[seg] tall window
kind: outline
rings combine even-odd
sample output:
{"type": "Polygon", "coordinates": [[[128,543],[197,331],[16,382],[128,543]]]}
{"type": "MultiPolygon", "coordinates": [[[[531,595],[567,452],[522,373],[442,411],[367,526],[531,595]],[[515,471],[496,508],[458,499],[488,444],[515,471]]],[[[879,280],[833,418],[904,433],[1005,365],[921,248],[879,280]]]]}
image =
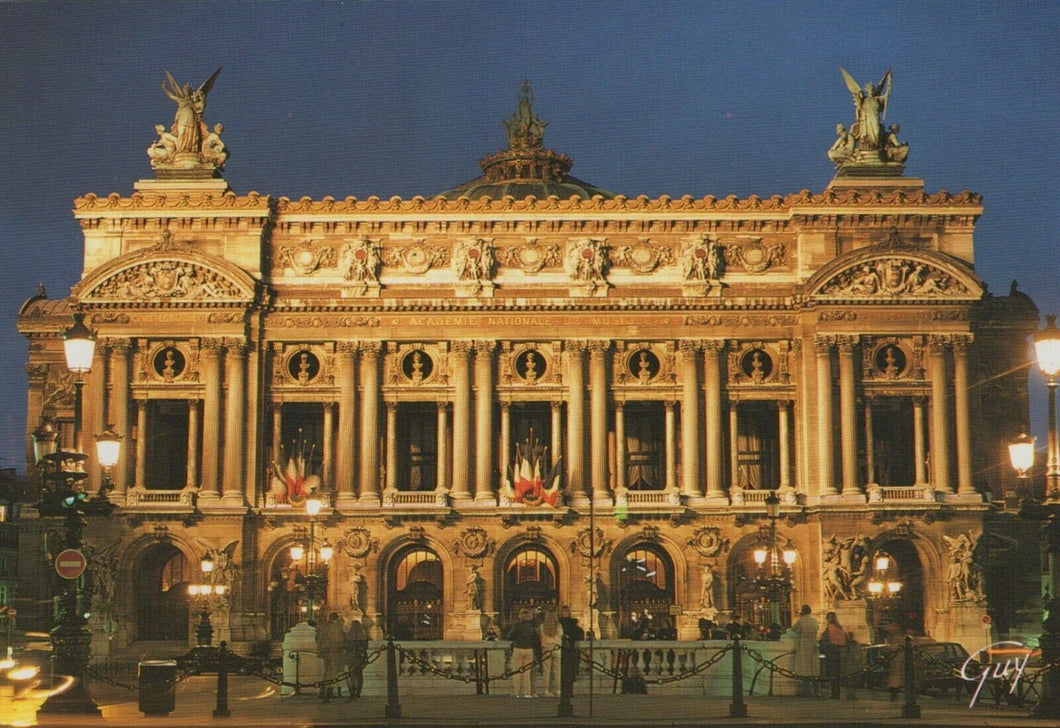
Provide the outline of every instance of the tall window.
{"type": "Polygon", "coordinates": [[[779,482],[778,441],[779,437],[776,405],[772,403],[760,402],[748,402],[732,406],[738,406],[737,424],[737,486],[747,489],[777,489],[779,482]]]}
{"type": "Polygon", "coordinates": [[[510,556],[505,569],[505,595],[504,614],[507,624],[516,621],[520,608],[529,608],[536,612],[554,608],[558,603],[557,576],[557,566],[554,558],[550,552],[540,547],[531,545],[519,549],[510,556]]]}
{"type": "MultiPolygon", "coordinates": [[[[145,487],[149,489],[180,490],[186,485],[187,478],[189,402],[185,400],[148,400],[147,405],[147,445],[145,475],[145,487]]],[[[217,446],[212,443],[206,446],[217,446]]]]}
{"type": "Polygon", "coordinates": [[[282,460],[276,458],[280,462],[285,463],[294,456],[301,454],[305,459],[305,474],[323,476],[322,468],[323,458],[323,405],[319,403],[284,403],[282,409],[281,445],[284,451],[282,460]]]}
{"type": "Polygon", "coordinates": [[[394,560],[389,576],[387,622],[390,633],[397,639],[430,640],[440,640],[443,636],[442,603],[443,597],[443,568],[438,556],[431,550],[424,547],[412,547],[398,554],[394,560]]]}
{"type": "Polygon", "coordinates": [[[673,618],[670,614],[670,608],[675,602],[673,562],[666,552],[656,545],[647,543],[632,547],[621,559],[618,565],[619,630],[621,638],[631,638],[647,624],[655,631],[673,627],[673,618]]]}
{"type": "Polygon", "coordinates": [[[665,476],[663,466],[665,451],[665,430],[663,404],[654,402],[648,403],[628,404],[625,410],[625,422],[627,465],[627,487],[632,490],[661,490],[665,488],[665,476]]]}
{"type": "Polygon", "coordinates": [[[871,409],[873,436],[873,451],[874,473],[870,474],[870,482],[874,482],[882,486],[910,486],[915,484],[915,468],[913,426],[914,417],[912,401],[908,398],[890,397],[879,397],[871,400],[871,409]]]}
{"type": "Polygon", "coordinates": [[[398,412],[398,468],[397,489],[403,491],[431,491],[436,487],[438,466],[436,453],[437,441],[437,407],[433,404],[417,404],[400,404],[398,412]]]}

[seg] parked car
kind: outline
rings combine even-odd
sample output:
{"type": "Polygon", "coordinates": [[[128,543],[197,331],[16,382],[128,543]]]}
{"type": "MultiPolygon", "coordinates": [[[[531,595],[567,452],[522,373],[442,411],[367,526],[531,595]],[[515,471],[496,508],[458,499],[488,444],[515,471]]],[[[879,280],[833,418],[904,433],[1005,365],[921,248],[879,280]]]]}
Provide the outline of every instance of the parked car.
{"type": "MultiPolygon", "coordinates": [[[[971,676],[980,675],[982,668],[978,660],[969,660],[970,655],[961,644],[954,642],[939,642],[922,638],[914,638],[915,677],[917,692],[935,692],[943,694],[952,689],[959,693],[963,689],[973,693],[977,682],[963,680],[959,673],[966,663],[965,674],[971,676]]],[[[857,686],[873,689],[886,689],[891,660],[903,660],[904,656],[901,650],[891,658],[893,646],[886,644],[875,644],[862,647],[861,663],[865,668],[879,667],[858,680],[857,686]]]]}

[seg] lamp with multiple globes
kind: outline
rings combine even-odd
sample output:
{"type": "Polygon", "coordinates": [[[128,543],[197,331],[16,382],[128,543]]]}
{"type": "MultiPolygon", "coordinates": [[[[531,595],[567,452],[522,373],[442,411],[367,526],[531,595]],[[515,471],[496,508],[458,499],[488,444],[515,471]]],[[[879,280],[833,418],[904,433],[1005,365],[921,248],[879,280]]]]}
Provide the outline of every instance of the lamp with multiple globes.
{"type": "Polygon", "coordinates": [[[776,529],[776,523],[780,516],[780,498],[771,491],[765,500],[766,514],[769,521],[767,540],[759,542],[752,553],[755,562],[759,569],[759,573],[754,580],[755,587],[768,599],[770,613],[769,618],[772,623],[785,624],[790,620],[781,618],[781,609],[790,610],[790,594],[792,590],[791,569],[797,559],[797,551],[790,540],[786,540],[783,546],[779,545],[776,529]]]}
{"type": "MultiPolygon", "coordinates": [[[[1060,373],[1060,329],[1056,324],[1056,315],[1049,315],[1043,328],[1036,332],[1033,337],[1038,366],[1046,381],[1048,396],[1048,433],[1044,499],[1040,502],[1029,500],[1023,503],[1020,512],[1022,519],[1042,523],[1046,553],[1049,565],[1049,579],[1043,599],[1047,615],[1043,622],[1039,643],[1042,653],[1042,663],[1046,668],[1041,682],[1040,699],[1033,713],[1035,717],[1060,719],[1060,600],[1056,596],[1056,590],[1060,583],[1060,444],[1058,440],[1056,403],[1057,377],[1060,373]]],[[[1034,461],[1034,439],[1024,434],[1009,446],[1011,463],[1021,478],[1025,478],[1034,461]]]]}
{"type": "Polygon", "coordinates": [[[319,602],[323,602],[327,591],[327,563],[334,554],[334,549],[326,539],[317,547],[315,535],[316,519],[323,506],[323,500],[313,494],[305,500],[305,507],[309,520],[308,540],[304,543],[297,543],[290,548],[293,569],[305,559],[305,586],[306,600],[301,610],[306,621],[315,622],[315,611],[319,602]]]}
{"type": "Polygon", "coordinates": [[[204,578],[202,583],[188,584],[188,593],[190,597],[199,597],[201,601],[200,621],[196,626],[196,635],[197,645],[201,647],[208,647],[212,644],[213,628],[210,613],[210,600],[212,596],[222,597],[226,592],[226,585],[211,583],[210,576],[214,569],[214,562],[210,554],[205,554],[200,561],[200,568],[204,578]]]}

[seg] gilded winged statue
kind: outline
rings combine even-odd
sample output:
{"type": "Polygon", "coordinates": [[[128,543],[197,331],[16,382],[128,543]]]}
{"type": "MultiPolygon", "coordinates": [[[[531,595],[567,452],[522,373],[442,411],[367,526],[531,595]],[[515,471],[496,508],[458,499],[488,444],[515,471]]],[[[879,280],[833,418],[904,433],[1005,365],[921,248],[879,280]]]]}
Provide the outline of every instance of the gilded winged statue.
{"type": "Polygon", "coordinates": [[[840,66],[841,73],[854,101],[856,114],[855,121],[851,131],[858,141],[862,151],[879,150],[884,136],[883,132],[882,121],[885,116],[887,104],[892,85],[892,71],[888,70],[877,84],[869,82],[860,87],[853,77],[840,66]]]}

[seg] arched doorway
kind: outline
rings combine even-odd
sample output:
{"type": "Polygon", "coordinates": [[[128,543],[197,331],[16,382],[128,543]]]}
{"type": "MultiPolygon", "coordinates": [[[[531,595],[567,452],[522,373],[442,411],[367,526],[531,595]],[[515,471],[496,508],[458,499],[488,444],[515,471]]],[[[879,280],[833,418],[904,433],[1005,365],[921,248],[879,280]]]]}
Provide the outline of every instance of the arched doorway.
{"type": "Polygon", "coordinates": [[[304,619],[302,608],[305,601],[305,576],[293,561],[288,548],[284,548],[277,554],[270,571],[268,586],[269,624],[270,639],[279,640],[292,628],[304,619]]]}
{"type": "Polygon", "coordinates": [[[651,625],[651,631],[657,632],[663,629],[672,629],[673,620],[670,607],[675,604],[674,573],[673,562],[665,550],[655,544],[643,543],[630,547],[618,562],[618,611],[619,637],[647,636],[639,633],[645,628],[644,621],[651,625]]]}
{"type": "Polygon", "coordinates": [[[137,636],[141,640],[164,640],[186,642],[189,636],[189,600],[187,590],[188,585],[196,580],[198,568],[193,568],[182,552],[172,544],[160,543],[149,548],[142,554],[134,574],[134,594],[136,609],[137,636]]]}
{"type": "Polygon", "coordinates": [[[503,614],[504,624],[511,624],[517,621],[519,609],[528,608],[536,613],[558,606],[558,569],[554,556],[547,550],[537,545],[527,545],[516,550],[508,558],[504,572],[504,597],[503,614]]]}
{"type": "Polygon", "coordinates": [[[924,634],[924,595],[923,570],[919,556],[913,543],[906,539],[894,538],[877,543],[869,567],[873,576],[862,586],[868,597],[868,620],[873,629],[873,639],[878,642],[885,640],[892,628],[919,635],[924,634]],[[884,586],[878,595],[869,594],[868,581],[875,580],[884,586]],[[901,584],[897,592],[887,588],[888,583],[901,584]],[[886,569],[881,569],[880,557],[887,557],[886,569]]]}
{"type": "Polygon", "coordinates": [[[728,579],[730,601],[732,613],[754,628],[774,632],[777,628],[786,629],[793,623],[792,586],[790,570],[780,560],[775,569],[771,557],[767,556],[767,561],[761,565],[755,561],[754,548],[761,543],[761,539],[735,551],[730,562],[728,579]]]}
{"type": "Polygon", "coordinates": [[[387,622],[389,631],[396,639],[429,640],[439,640],[443,638],[443,566],[436,553],[425,546],[412,546],[401,551],[392,559],[388,577],[387,622]]]}

